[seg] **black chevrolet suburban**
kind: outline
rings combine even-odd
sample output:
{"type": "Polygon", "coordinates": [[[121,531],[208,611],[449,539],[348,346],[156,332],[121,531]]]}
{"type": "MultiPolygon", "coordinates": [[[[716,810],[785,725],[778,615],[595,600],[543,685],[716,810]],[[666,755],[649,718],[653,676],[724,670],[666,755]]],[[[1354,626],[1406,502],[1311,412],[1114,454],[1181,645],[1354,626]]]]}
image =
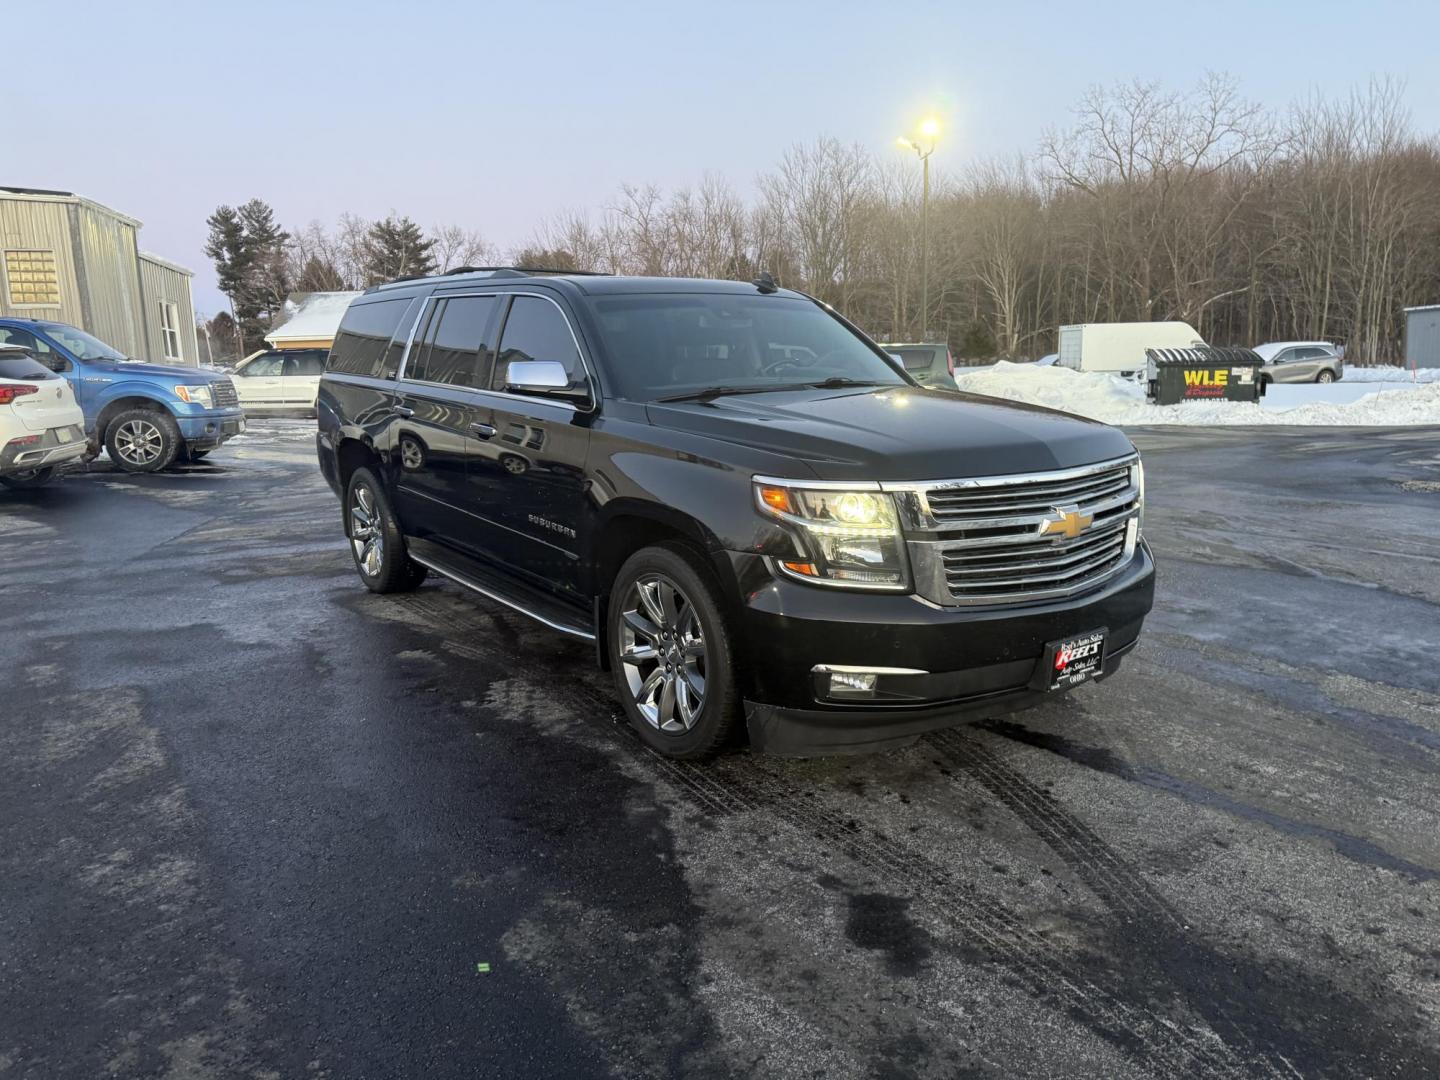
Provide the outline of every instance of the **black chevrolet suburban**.
{"type": "Polygon", "coordinates": [[[1144,474],[1134,447],[1120,430],[1050,410],[921,387],[889,355],[827,305],[761,277],[755,283],[595,276],[495,268],[376,286],[352,302],[333,345],[318,397],[320,469],[342,502],[343,525],[362,582],[377,593],[412,590],[432,571],[566,634],[593,641],[633,725],[651,747],[677,758],[703,757],[745,733],[755,748],[796,754],[882,748],[958,722],[971,712],[1003,712],[1111,673],[1135,646],[1153,597],[1154,562],[1141,533],[1144,474]]]}

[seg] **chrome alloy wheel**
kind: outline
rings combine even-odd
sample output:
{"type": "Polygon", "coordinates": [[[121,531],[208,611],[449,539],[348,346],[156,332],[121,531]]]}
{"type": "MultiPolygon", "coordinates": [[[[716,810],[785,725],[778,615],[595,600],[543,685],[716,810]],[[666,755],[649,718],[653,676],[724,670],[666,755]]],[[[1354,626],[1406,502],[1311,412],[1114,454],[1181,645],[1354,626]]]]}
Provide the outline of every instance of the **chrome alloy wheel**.
{"type": "Polygon", "coordinates": [[[658,731],[680,735],[694,727],[703,706],[706,686],[707,651],[699,615],[693,604],[675,582],[660,573],[643,574],[630,587],[623,601],[619,655],[630,692],[641,715],[658,731]]]}
{"type": "Polygon", "coordinates": [[[119,455],[130,464],[143,467],[154,463],[161,455],[163,448],[163,436],[158,426],[144,419],[133,419],[121,424],[116,433],[115,442],[119,455]]]}
{"type": "Polygon", "coordinates": [[[365,575],[369,577],[378,577],[383,568],[384,550],[384,539],[375,498],[368,485],[360,484],[355,487],[350,514],[350,537],[356,560],[365,575]]]}

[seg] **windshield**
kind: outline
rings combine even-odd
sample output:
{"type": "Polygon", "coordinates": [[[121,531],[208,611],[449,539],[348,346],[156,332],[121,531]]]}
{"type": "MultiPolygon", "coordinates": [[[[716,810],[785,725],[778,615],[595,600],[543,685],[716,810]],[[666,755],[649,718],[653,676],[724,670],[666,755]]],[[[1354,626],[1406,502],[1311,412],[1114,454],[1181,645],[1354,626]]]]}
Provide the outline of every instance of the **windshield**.
{"type": "Polygon", "coordinates": [[[600,299],[594,305],[603,331],[618,396],[644,402],[709,390],[800,388],[827,381],[835,385],[906,385],[903,377],[856,334],[813,302],[789,297],[718,294],[648,294],[600,299]]]}
{"type": "Polygon", "coordinates": [[[130,359],[112,347],[87,333],[67,324],[47,322],[38,324],[46,334],[80,360],[102,360],[125,361],[130,359]]]}

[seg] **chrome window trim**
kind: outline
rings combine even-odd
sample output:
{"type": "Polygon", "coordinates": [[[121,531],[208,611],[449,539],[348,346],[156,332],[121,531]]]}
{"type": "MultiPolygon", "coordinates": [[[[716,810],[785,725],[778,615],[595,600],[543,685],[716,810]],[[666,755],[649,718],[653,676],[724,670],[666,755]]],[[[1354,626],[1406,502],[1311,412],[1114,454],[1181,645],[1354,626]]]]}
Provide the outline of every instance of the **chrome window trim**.
{"type": "MultiPolygon", "coordinates": [[[[398,384],[404,378],[417,330],[425,314],[428,298],[421,297],[420,302],[420,307],[410,325],[400,363],[393,380],[387,380],[398,384]]],[[[407,315],[410,310],[407,306],[407,315]]]]}
{"type": "MultiPolygon", "coordinates": [[[[507,401],[521,401],[555,406],[573,412],[590,411],[598,406],[599,382],[569,318],[563,307],[552,297],[543,293],[512,289],[490,289],[479,290],[432,292],[423,298],[421,308],[413,322],[395,382],[407,382],[413,385],[438,386],[501,397],[507,401]],[[526,296],[544,300],[556,308],[567,328],[588,380],[592,402],[589,409],[583,410],[573,402],[549,396],[524,395],[491,388],[460,387],[450,384],[407,378],[406,374],[416,332],[423,321],[429,305],[439,300],[470,297],[503,299],[507,297],[526,296]]],[[[494,347],[496,365],[499,361],[504,327],[503,322],[498,328],[501,332],[494,347]]],[[[492,366],[491,378],[493,383],[494,370],[492,366]]],[[[505,322],[510,317],[507,310],[505,322]]]]}

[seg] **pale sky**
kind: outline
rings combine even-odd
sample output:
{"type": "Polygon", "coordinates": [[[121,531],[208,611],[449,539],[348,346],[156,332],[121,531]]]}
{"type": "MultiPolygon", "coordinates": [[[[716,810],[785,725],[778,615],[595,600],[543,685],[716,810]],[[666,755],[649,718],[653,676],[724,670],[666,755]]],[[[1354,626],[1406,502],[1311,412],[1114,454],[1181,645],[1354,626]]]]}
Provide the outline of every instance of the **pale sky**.
{"type": "Polygon", "coordinates": [[[951,170],[977,158],[1033,151],[1044,129],[1065,123],[1087,85],[1142,78],[1188,88],[1207,68],[1233,74],[1247,96],[1278,108],[1321,90],[1340,95],[1378,75],[1401,78],[1416,129],[1440,133],[1440,4],[1311,0],[1072,3],[1005,2],[653,3],[424,3],[323,2],[30,4],[0,0],[0,36],[25,60],[0,83],[0,183],[75,191],[143,220],[141,246],[196,270],[196,308],[211,314],[223,305],[204,251],[205,217],[219,204],[263,197],[290,229],[350,211],[368,218],[405,212],[423,226],[452,222],[477,229],[503,249],[527,242],[539,222],[565,210],[603,206],[623,181],[694,184],[708,171],[725,174],[742,193],[794,143],[827,134],[891,154],[895,138],[931,110],[946,124],[936,165],[951,170]]]}

